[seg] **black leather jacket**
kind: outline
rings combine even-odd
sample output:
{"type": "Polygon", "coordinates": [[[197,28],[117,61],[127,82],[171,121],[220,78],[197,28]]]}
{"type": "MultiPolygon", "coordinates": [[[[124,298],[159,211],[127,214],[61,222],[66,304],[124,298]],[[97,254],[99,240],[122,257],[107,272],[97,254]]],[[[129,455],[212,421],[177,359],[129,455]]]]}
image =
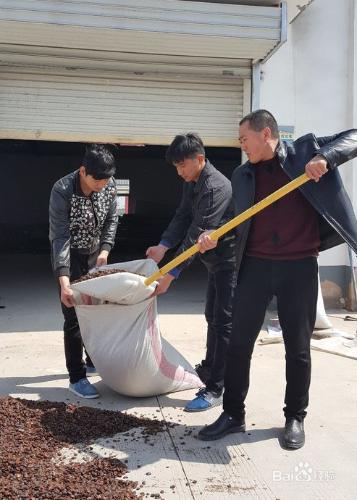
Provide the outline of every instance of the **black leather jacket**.
{"type": "MultiPolygon", "coordinates": [[[[280,165],[288,176],[293,179],[304,173],[306,164],[317,154],[324,156],[328,163],[329,172],[324,175],[317,183],[310,181],[299,188],[304,196],[312,205],[319,214],[319,227],[321,244],[319,250],[322,251],[345,242],[357,253],[357,222],[350,199],[344,187],[339,173],[336,167],[357,156],[357,130],[353,129],[332,136],[316,138],[313,134],[308,134],[299,138],[291,144],[284,142],[278,143],[277,154],[280,165]]],[[[233,171],[232,182],[233,196],[236,216],[254,204],[255,184],[254,166],[248,161],[233,171]]],[[[248,236],[251,218],[237,227],[237,265],[239,269],[244,252],[248,236]]]]}
{"type": "Polygon", "coordinates": [[[51,257],[53,269],[56,276],[70,275],[70,255],[73,250],[85,255],[89,255],[101,250],[110,250],[114,244],[118,221],[116,188],[114,179],[111,179],[107,186],[98,193],[94,192],[88,197],[84,196],[80,188],[79,171],[77,170],[58,180],[54,185],[51,192],[49,207],[49,236],[51,247],[51,257]]]}
{"type": "MultiPolygon", "coordinates": [[[[197,182],[184,182],[181,203],[169,225],[162,235],[160,242],[170,248],[180,244],[175,255],[178,255],[196,243],[199,236],[202,232],[219,227],[233,217],[232,187],[229,179],[216,169],[207,159],[204,167],[197,182]]],[[[220,239],[216,248],[199,255],[200,259],[210,272],[234,268],[235,258],[235,234],[231,232],[220,239]]],[[[177,277],[179,273],[191,263],[196,256],[192,256],[169,273],[177,277]]]]}

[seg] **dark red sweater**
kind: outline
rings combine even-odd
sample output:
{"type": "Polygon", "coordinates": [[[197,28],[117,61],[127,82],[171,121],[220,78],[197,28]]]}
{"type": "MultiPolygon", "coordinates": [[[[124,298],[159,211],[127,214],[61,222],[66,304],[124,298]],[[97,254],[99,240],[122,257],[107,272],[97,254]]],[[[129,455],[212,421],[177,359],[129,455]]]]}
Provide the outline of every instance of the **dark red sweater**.
{"type": "MultiPolygon", "coordinates": [[[[246,255],[275,260],[293,260],[311,256],[317,256],[320,243],[317,212],[301,193],[297,188],[253,217],[249,233],[246,250],[246,255]]],[[[251,166],[255,173],[255,204],[290,181],[290,179],[280,166],[278,160],[274,158],[251,166]]]]}

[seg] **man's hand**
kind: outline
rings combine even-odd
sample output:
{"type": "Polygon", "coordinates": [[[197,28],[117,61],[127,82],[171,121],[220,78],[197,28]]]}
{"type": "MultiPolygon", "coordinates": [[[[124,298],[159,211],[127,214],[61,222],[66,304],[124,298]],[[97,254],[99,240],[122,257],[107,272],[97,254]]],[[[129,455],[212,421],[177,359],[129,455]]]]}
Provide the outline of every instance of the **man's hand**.
{"type": "Polygon", "coordinates": [[[166,292],[171,284],[171,282],[175,279],[174,276],[173,276],[169,274],[164,275],[159,281],[154,293],[153,292],[152,297],[166,293],[166,292]]]}
{"type": "Polygon", "coordinates": [[[326,159],[322,156],[321,155],[317,155],[311,159],[306,165],[305,168],[305,172],[308,177],[316,182],[318,182],[321,177],[326,173],[328,172],[327,163],[326,159]]]}
{"type": "Polygon", "coordinates": [[[105,250],[102,250],[99,254],[96,261],[96,267],[101,267],[99,266],[107,265],[108,255],[109,255],[109,251],[105,250]]]}
{"type": "Polygon", "coordinates": [[[160,244],[156,246],[149,247],[146,252],[146,256],[151,259],[158,263],[161,261],[165,254],[168,249],[167,247],[161,244],[160,244]]]}
{"type": "Polygon", "coordinates": [[[210,234],[214,231],[210,230],[202,233],[199,238],[197,242],[199,249],[200,253],[204,253],[209,250],[216,248],[218,241],[219,240],[212,240],[210,236],[210,234]]]}
{"type": "Polygon", "coordinates": [[[61,301],[65,306],[69,308],[74,307],[75,304],[73,291],[71,290],[70,285],[69,277],[67,276],[60,276],[59,279],[61,290],[61,301]]]}

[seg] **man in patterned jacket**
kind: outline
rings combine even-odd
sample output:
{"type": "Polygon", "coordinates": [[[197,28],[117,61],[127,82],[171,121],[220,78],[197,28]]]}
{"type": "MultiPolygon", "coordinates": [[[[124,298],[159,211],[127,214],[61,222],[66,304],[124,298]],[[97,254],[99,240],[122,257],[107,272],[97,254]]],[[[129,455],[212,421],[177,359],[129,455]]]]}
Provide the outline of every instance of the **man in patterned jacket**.
{"type": "Polygon", "coordinates": [[[64,343],[66,363],[69,374],[69,390],[83,398],[95,398],[100,395],[87,379],[86,375],[95,374],[95,368],[87,355],[86,365],[83,360],[83,344],[74,305],[73,293],[70,287],[70,282],[87,273],[90,268],[106,264],[109,253],[114,243],[118,220],[116,188],[113,176],[115,172],[115,159],[108,146],[92,144],[88,145],[80,168],[57,181],[52,188],[49,207],[50,237],[52,267],[59,284],[62,311],[64,316],[64,343]]]}

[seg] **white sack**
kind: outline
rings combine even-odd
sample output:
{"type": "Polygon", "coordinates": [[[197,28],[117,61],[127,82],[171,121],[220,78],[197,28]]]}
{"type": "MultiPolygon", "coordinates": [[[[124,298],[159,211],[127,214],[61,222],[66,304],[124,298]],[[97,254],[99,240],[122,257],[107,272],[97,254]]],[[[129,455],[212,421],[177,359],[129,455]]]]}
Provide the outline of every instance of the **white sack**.
{"type": "Polygon", "coordinates": [[[148,298],[154,291],[157,283],[155,282],[149,286],[144,285],[145,277],[149,276],[159,269],[156,264],[152,259],[142,259],[133,261],[113,264],[99,267],[99,270],[111,270],[115,269],[129,271],[95,278],[78,283],[72,284],[72,289],[79,292],[101,300],[121,304],[135,304],[148,298]]]}
{"type": "MultiPolygon", "coordinates": [[[[89,354],[97,370],[106,384],[119,393],[130,396],[143,397],[200,387],[202,383],[192,367],[170,344],[161,337],[157,312],[156,298],[142,299],[146,287],[141,282],[142,288],[128,285],[129,281],[135,282],[133,275],[126,277],[124,281],[111,279],[128,273],[121,273],[117,275],[109,275],[72,285],[77,303],[76,310],[84,343],[89,354]],[[140,302],[130,305],[116,304],[80,305],[80,293],[88,294],[90,289],[92,296],[98,298],[93,303],[108,300],[108,296],[114,297],[118,300],[132,300],[134,296],[141,298],[140,302]],[[91,286],[85,287],[81,286],[87,284],[91,286]],[[121,288],[125,291],[121,295],[121,288]]],[[[132,263],[134,272],[152,274],[153,261],[144,260],[116,264],[102,268],[130,269],[132,263]]]]}
{"type": "Polygon", "coordinates": [[[317,307],[316,314],[315,329],[323,329],[332,328],[332,324],[328,318],[325,311],[322,293],[320,280],[320,276],[318,274],[318,294],[317,307]]]}

